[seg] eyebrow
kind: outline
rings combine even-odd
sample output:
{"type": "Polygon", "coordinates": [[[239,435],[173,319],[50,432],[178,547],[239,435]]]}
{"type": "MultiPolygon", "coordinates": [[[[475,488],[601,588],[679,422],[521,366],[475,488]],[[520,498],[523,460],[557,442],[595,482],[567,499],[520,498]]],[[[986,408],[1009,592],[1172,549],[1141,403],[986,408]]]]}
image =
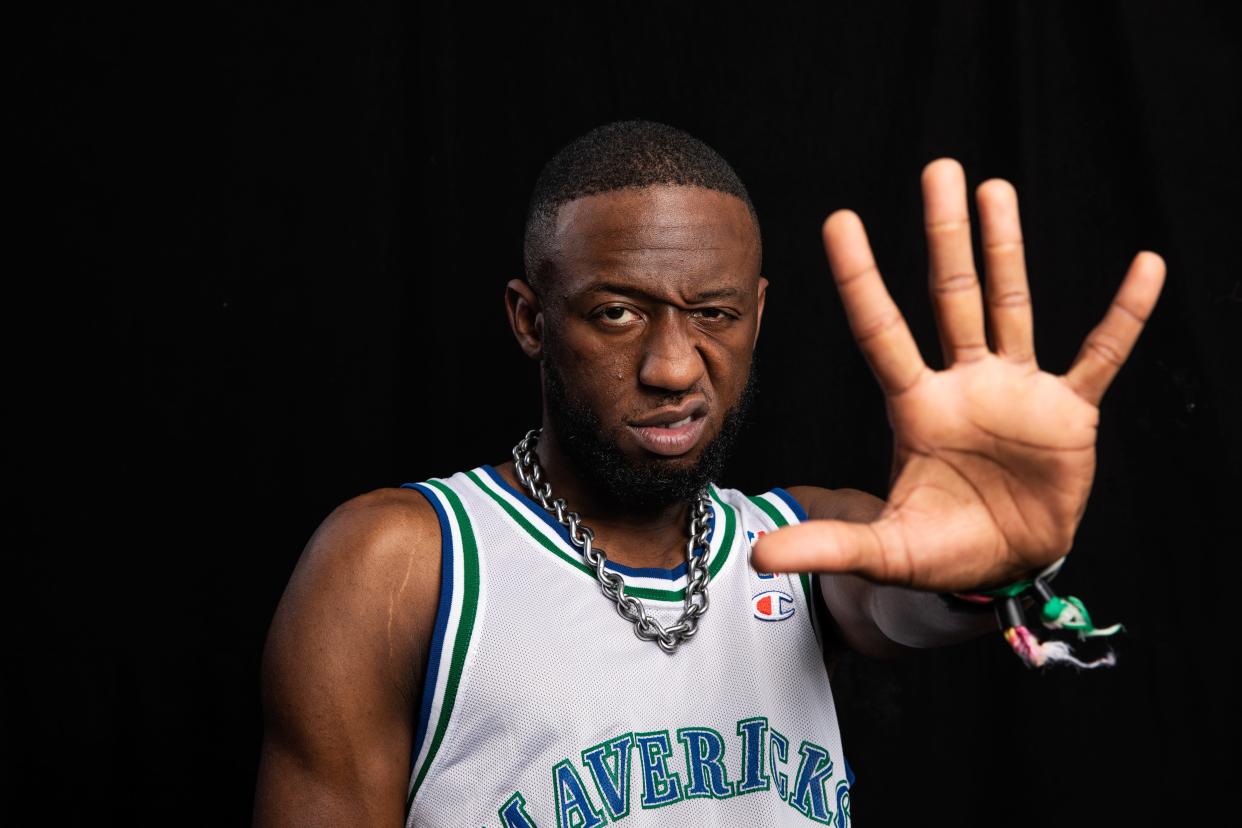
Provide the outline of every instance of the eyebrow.
{"type": "MultiPolygon", "coordinates": [[[[663,301],[662,297],[658,297],[643,289],[628,285],[611,282],[594,282],[584,290],[584,294],[605,292],[640,298],[663,301]]],[[[742,296],[742,292],[736,288],[729,287],[710,290],[688,297],[686,301],[691,304],[695,304],[720,299],[738,298],[742,296]]]]}

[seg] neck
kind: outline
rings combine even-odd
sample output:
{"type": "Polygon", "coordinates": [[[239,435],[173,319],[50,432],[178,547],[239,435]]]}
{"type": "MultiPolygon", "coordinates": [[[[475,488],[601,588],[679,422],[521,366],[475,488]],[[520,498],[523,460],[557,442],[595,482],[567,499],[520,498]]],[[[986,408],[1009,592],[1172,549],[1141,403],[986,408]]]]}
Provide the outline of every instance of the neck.
{"type": "MultiPolygon", "coordinates": [[[[555,433],[545,425],[537,445],[536,454],[543,471],[543,478],[551,487],[552,499],[563,498],[569,510],[577,513],[583,523],[594,531],[596,545],[603,549],[611,561],[632,567],[674,568],[686,560],[686,546],[689,536],[690,503],[681,501],[638,509],[624,504],[619,504],[580,470],[576,469],[572,461],[559,445],[555,433]]],[[[529,496],[529,491],[517,478],[513,461],[497,467],[497,471],[515,488],[529,496]]]]}

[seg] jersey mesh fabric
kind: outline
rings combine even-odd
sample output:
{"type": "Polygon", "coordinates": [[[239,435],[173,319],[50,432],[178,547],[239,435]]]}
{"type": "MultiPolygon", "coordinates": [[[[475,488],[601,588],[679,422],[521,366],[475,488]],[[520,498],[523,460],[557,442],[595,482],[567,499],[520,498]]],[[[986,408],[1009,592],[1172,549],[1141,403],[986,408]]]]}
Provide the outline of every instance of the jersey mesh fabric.
{"type": "MultiPolygon", "coordinates": [[[[848,825],[849,774],[842,750],[833,699],[812,619],[805,577],[757,574],[748,564],[752,539],[805,515],[781,489],[751,499],[736,490],[711,487],[712,512],[708,551],[710,606],[695,635],[670,656],[635,635],[632,625],[618,614],[556,521],[487,465],[451,477],[410,485],[435,504],[445,538],[446,574],[415,754],[407,825],[438,827],[494,825],[591,826],[616,822],[631,825],[848,825]],[[618,774],[611,784],[598,782],[583,753],[610,741],[617,746],[604,770],[618,774]],[[477,586],[463,587],[471,553],[477,555],[477,586]],[[744,754],[758,746],[761,756],[747,768],[744,754]],[[628,780],[619,772],[620,753],[628,755],[628,780]],[[716,779],[704,756],[724,773],[716,779]],[[663,805],[675,786],[682,796],[663,805]],[[660,765],[659,756],[665,744],[672,749],[660,765]]],[[[622,568],[628,587],[665,626],[681,615],[685,565],[673,570],[622,568]]]]}

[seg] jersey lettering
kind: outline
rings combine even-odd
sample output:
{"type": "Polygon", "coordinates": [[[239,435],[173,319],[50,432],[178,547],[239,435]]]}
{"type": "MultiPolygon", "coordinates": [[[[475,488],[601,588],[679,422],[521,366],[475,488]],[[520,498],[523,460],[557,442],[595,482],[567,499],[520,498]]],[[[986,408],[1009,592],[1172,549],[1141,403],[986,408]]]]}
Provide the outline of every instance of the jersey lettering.
{"type": "Polygon", "coordinates": [[[605,823],[605,819],[590,798],[577,771],[567,758],[556,765],[553,770],[554,788],[558,828],[597,828],[605,823]]]}
{"type": "Polygon", "coordinates": [[[610,818],[615,821],[628,815],[630,806],[629,794],[631,771],[631,750],[634,744],[633,734],[628,733],[582,751],[583,765],[588,769],[610,818]]]}
{"type": "Polygon", "coordinates": [[[787,799],[787,775],[777,770],[777,756],[783,765],[788,759],[788,740],[778,731],[773,728],[770,732],[770,742],[769,759],[772,777],[776,783],[776,791],[782,800],[787,799]]]}
{"type": "Polygon", "coordinates": [[[822,748],[804,741],[799,748],[801,759],[797,773],[793,791],[789,798],[790,804],[805,815],[818,822],[829,824],[833,813],[828,809],[826,786],[833,772],[833,763],[827,752],[822,748]]]}
{"type": "Polygon", "coordinates": [[[678,740],[683,743],[686,760],[687,782],[686,797],[709,797],[723,799],[734,795],[733,785],[728,781],[723,762],[725,744],[722,735],[709,728],[682,728],[677,731],[678,740]]]}
{"type": "MultiPolygon", "coordinates": [[[[642,809],[663,807],[694,798],[723,799],[770,790],[790,807],[814,822],[849,828],[849,782],[843,778],[830,788],[835,766],[827,749],[804,739],[799,748],[800,759],[792,785],[782,767],[788,766],[790,741],[782,733],[770,727],[767,717],[752,717],[736,722],[740,761],[735,782],[730,782],[726,740],[720,732],[710,727],[682,727],[675,733],[684,750],[684,774],[669,767],[674,755],[669,730],[621,734],[581,751],[581,765],[589,774],[593,784],[589,789],[578,769],[566,758],[552,768],[552,792],[557,828],[598,828],[610,822],[620,822],[630,815],[631,797],[637,792],[642,809]],[[632,792],[632,770],[638,764],[641,790],[632,792]],[[598,795],[599,806],[590,791],[598,795]],[[836,812],[829,805],[835,799],[836,812]]],[[[538,828],[526,809],[527,800],[517,791],[498,810],[503,828],[538,828]]]]}
{"type": "Polygon", "coordinates": [[[516,792],[500,807],[499,812],[502,828],[538,828],[525,809],[525,800],[520,793],[516,792]]]}
{"type": "Polygon", "coordinates": [[[742,737],[742,774],[736,790],[738,794],[742,794],[760,790],[767,790],[770,784],[769,779],[764,770],[764,746],[768,723],[766,717],[758,717],[737,722],[737,734],[742,737]]]}
{"type": "Polygon", "coordinates": [[[672,754],[671,741],[668,731],[636,734],[635,738],[639,751],[643,772],[643,793],[640,801],[643,808],[653,808],[679,801],[683,798],[680,777],[675,773],[670,773],[667,767],[667,758],[672,754]]]}

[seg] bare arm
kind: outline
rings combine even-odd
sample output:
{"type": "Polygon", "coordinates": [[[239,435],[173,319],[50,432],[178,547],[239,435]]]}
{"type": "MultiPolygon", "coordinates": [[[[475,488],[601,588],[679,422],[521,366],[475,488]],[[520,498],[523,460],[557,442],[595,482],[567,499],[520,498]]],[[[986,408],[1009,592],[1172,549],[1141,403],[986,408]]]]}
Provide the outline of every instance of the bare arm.
{"type": "Polygon", "coordinates": [[[397,825],[403,823],[415,711],[419,702],[426,651],[437,605],[440,545],[438,524],[432,506],[416,491],[383,489],[355,498],[336,509],[318,528],[300,559],[276,613],[263,658],[262,693],[265,727],[255,805],[256,826],[397,825]]]}
{"type": "MultiPolygon", "coordinates": [[[[994,613],[966,606],[954,607],[936,593],[874,583],[859,576],[845,573],[823,573],[818,576],[825,604],[841,642],[853,650],[869,656],[888,657],[904,655],[916,649],[957,643],[997,629],[994,613]]],[[[809,486],[794,486],[787,490],[805,509],[810,519],[839,520],[855,523],[869,523],[878,517],[885,505],[881,499],[861,491],[850,489],[831,490],[809,486]]]]}

